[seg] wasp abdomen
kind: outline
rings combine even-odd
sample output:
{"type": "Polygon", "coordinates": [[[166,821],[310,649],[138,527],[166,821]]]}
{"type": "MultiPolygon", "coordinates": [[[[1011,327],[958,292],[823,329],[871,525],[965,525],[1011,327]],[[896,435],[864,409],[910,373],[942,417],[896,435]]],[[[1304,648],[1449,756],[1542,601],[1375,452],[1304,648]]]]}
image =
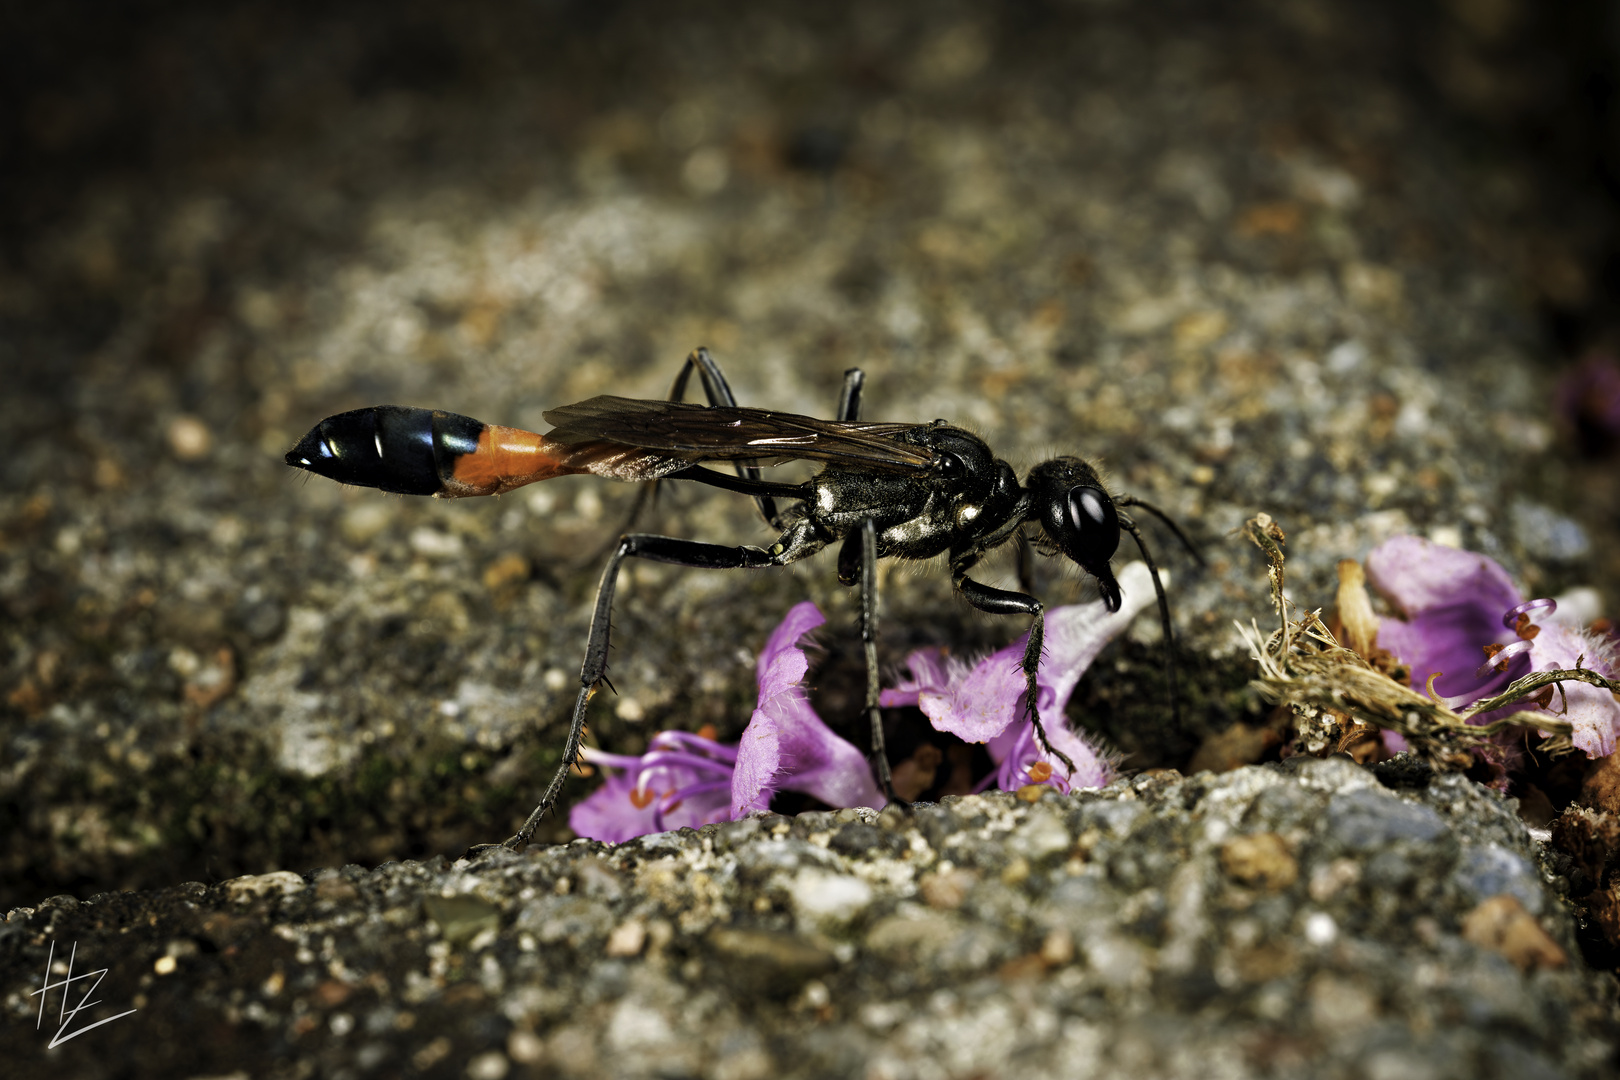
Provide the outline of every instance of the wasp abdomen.
{"type": "MultiPolygon", "coordinates": [[[[521,429],[486,424],[470,417],[442,411],[398,406],[377,406],[333,415],[318,423],[285,458],[285,463],[346,484],[371,487],[394,493],[450,498],[499,494],[520,486],[561,475],[603,470],[607,476],[625,468],[620,459],[637,457],[635,450],[601,443],[569,444],[521,429]]],[[[644,470],[622,478],[651,479],[663,472],[644,470]]],[[[682,463],[672,458],[668,471],[682,463]]]]}
{"type": "Polygon", "coordinates": [[[336,414],[320,422],[286,456],[286,463],[347,484],[371,487],[400,494],[431,495],[439,493],[454,474],[457,460],[476,451],[486,425],[476,419],[443,411],[399,406],[377,406],[336,414]]]}

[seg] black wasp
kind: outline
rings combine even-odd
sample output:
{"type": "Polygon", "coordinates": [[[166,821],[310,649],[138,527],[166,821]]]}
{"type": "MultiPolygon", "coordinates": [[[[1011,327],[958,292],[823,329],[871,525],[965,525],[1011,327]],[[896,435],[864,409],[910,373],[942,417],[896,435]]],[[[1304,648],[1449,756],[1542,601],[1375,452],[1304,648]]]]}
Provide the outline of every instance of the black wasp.
{"type": "Polygon", "coordinates": [[[1162,512],[1131,496],[1110,496],[1092,465],[1077,457],[1059,456],[1031,468],[1024,482],[977,437],[947,423],[874,423],[860,420],[863,372],[847,371],[835,421],[738,406],[716,361],[701,347],[688,356],[665,401],[601,396],[543,413],[554,430],[542,435],[436,410],[380,405],[322,419],[285,458],[287,464],[348,484],[444,498],[497,494],[564,474],[591,474],[626,481],[688,480],[753,496],[765,520],[781,534],[770,547],[723,545],[635,532],[620,536],[600,579],[572,722],[560,767],[522,828],[503,846],[520,849],[555,802],[580,749],[588,703],[605,680],[613,599],[621,563],[632,556],[687,567],[718,569],[764,568],[794,563],[839,542],[837,566],[840,583],[861,586],[861,626],[866,665],[866,701],[878,780],[893,795],[878,706],[876,561],[881,558],[926,559],[947,554],[953,587],[973,606],[990,614],[1026,614],[1032,622],[1022,665],[1028,686],[1028,714],[1049,753],[1036,709],[1036,671],[1042,653],[1043,605],[1034,595],[985,586],[968,575],[987,552],[1039,525],[1031,543],[1045,554],[1066,556],[1093,577],[1109,610],[1118,610],[1122,596],[1110,566],[1123,529],[1132,534],[1152,574],[1168,649],[1171,631],[1168,606],[1155,564],[1134,521],[1121,508],[1134,505],[1162,519],[1186,545],[1186,538],[1162,512]],[[801,484],[764,481],[758,467],[796,460],[821,461],[822,471],[801,484]],[[682,401],[692,371],[699,374],[709,405],[682,401]],[[736,476],[702,467],[710,461],[735,462],[736,476]]]}

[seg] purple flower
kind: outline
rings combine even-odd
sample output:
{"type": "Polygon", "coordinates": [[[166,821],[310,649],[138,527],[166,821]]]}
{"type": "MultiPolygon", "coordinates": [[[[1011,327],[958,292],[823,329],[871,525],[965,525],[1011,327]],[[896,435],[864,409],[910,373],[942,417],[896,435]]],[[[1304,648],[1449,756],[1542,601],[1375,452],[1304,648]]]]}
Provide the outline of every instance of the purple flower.
{"type": "Polygon", "coordinates": [[[1396,607],[1402,618],[1381,618],[1376,644],[1411,667],[1413,687],[1422,690],[1433,672],[1444,673],[1435,683],[1436,692],[1447,698],[1471,701],[1501,691],[1511,679],[1507,673],[1493,673],[1484,681],[1475,677],[1486,645],[1511,643],[1515,636],[1501,624],[1502,614],[1523,599],[1504,570],[1488,556],[1439,545],[1413,535],[1393,537],[1369,553],[1365,564],[1370,584],[1396,607]]]}
{"type": "Polygon", "coordinates": [[[1012,790],[1029,783],[1050,783],[1064,790],[1105,786],[1115,775],[1111,759],[1067,726],[1064,710],[1082,674],[1109,640],[1125,629],[1136,615],[1156,599],[1147,566],[1137,561],[1124,567],[1118,577],[1123,596],[1119,612],[1109,613],[1102,601],[1056,608],[1045,613],[1045,654],[1037,674],[1038,714],[1053,748],[1067,755],[1076,765],[1072,775],[1044,754],[1024,711],[1025,680],[1020,666],[1028,635],[970,666],[935,649],[914,651],[907,660],[911,675],[880,697],[884,706],[916,705],[938,729],[970,742],[984,743],[998,769],[979,784],[1012,790]]]}
{"type": "Polygon", "coordinates": [[[586,762],[610,769],[602,786],[571,809],[569,823],[576,835],[616,844],[641,835],[730,820],[732,778],[736,767],[737,750],[700,735],[677,731],[663,731],[654,736],[645,755],[635,756],[611,754],[587,747],[580,752],[586,762]]]}
{"type": "MultiPolygon", "coordinates": [[[[1434,692],[1461,705],[1501,692],[1511,680],[1532,672],[1571,669],[1577,664],[1613,680],[1618,672],[1613,640],[1548,618],[1558,607],[1553,600],[1524,600],[1503,569],[1487,556],[1444,547],[1416,537],[1398,535],[1369,553],[1366,564],[1369,580],[1405,617],[1381,619],[1377,644],[1410,666],[1413,688],[1424,688],[1435,673],[1445,673],[1433,681],[1434,692]],[[1533,614],[1546,620],[1539,626],[1530,620],[1533,614]]],[[[1525,701],[1485,715],[1482,720],[1532,708],[1566,719],[1573,725],[1572,743],[1593,758],[1613,753],[1620,724],[1620,708],[1611,692],[1582,683],[1568,682],[1547,701],[1525,701]]]]}
{"type": "MultiPolygon", "coordinates": [[[[801,689],[809,664],[801,642],[825,620],[812,602],[796,605],[772,634],[757,662],[759,700],[739,744],[730,746],[703,735],[667,730],[654,736],[645,755],[627,756],[586,748],[581,757],[608,770],[603,786],[572,808],[569,823],[579,836],[619,843],[643,834],[736,819],[768,808],[773,793],[783,790],[805,793],[832,807],[882,807],[886,802],[861,751],[826,728],[801,689]]],[[[971,742],[983,742],[998,768],[979,784],[1011,790],[1029,783],[1051,783],[1063,790],[1106,785],[1114,776],[1113,760],[1067,726],[1062,714],[1082,674],[1107,642],[1156,598],[1148,571],[1140,562],[1127,565],[1118,576],[1123,596],[1121,610],[1110,615],[1102,601],[1053,609],[1045,614],[1045,654],[1037,679],[1040,717],[1053,748],[1067,755],[1077,766],[1072,776],[1045,755],[1022,711],[1025,686],[1020,664],[1027,636],[970,667],[931,649],[910,656],[911,679],[882,695],[883,705],[918,705],[938,729],[971,742]]]]}
{"type": "Polygon", "coordinates": [[[808,660],[798,641],[824,623],[824,616],[812,602],[796,604],[770,638],[758,661],[759,700],[738,748],[736,771],[731,790],[731,814],[734,819],[768,807],[771,794],[778,789],[809,794],[831,807],[883,807],[887,801],[873,779],[864,754],[826,727],[803,694],[801,683],[808,669],[808,660]]]}
{"type": "Polygon", "coordinates": [[[615,755],[589,748],[581,752],[586,761],[614,770],[598,790],[572,808],[569,823],[577,835],[616,843],[649,833],[736,819],[767,807],[776,790],[800,791],[834,807],[865,806],[879,808],[886,803],[861,752],[827,728],[805,698],[800,684],[809,666],[800,641],[825,621],[813,602],[795,606],[770,638],[758,661],[759,701],[739,745],[728,746],[701,735],[666,730],[653,737],[644,756],[615,755]]]}

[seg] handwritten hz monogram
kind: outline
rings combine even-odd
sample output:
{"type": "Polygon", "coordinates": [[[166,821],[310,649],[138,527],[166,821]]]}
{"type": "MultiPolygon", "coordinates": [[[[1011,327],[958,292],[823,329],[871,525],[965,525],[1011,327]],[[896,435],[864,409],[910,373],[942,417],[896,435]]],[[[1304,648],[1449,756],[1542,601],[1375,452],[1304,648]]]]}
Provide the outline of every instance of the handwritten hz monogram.
{"type": "Polygon", "coordinates": [[[36,1031],[42,1023],[48,992],[57,989],[62,990],[62,1007],[59,1017],[60,1026],[48,1045],[52,1049],[79,1035],[138,1011],[133,1009],[89,1023],[70,1031],[80,1012],[100,1003],[89,999],[110,969],[105,968],[74,976],[73,967],[76,957],[76,941],[70,954],[66,978],[51,983],[51,970],[54,959],[54,941],[52,941],[45,972],[45,985],[29,995],[41,997],[39,1016],[36,1025],[36,1031]],[[78,1004],[70,1009],[68,1003],[69,989],[74,983],[94,978],[84,991],[78,1004]]]}

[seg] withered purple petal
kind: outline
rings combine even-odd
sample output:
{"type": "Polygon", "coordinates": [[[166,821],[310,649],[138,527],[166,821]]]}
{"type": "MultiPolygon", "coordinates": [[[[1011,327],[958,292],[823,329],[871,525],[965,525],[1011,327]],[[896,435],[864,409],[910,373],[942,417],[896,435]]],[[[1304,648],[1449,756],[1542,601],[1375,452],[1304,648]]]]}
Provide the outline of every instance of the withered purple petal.
{"type": "Polygon", "coordinates": [[[1422,689],[1432,673],[1444,673],[1435,683],[1435,691],[1446,697],[1473,700],[1502,689],[1519,671],[1491,672],[1489,679],[1476,679],[1475,672],[1485,658],[1484,645],[1510,643],[1516,636],[1502,625],[1503,612],[1520,604],[1523,599],[1502,567],[1485,555],[1442,546],[1415,536],[1396,536],[1372,551],[1365,560],[1369,582],[1407,617],[1382,619],[1376,644],[1410,666],[1412,686],[1422,689]]]}
{"type": "Polygon", "coordinates": [[[759,656],[756,666],[759,696],[761,702],[798,687],[808,670],[808,659],[800,643],[803,637],[825,623],[825,617],[813,602],[806,601],[793,606],[771,636],[759,656]]]}
{"type": "MultiPolygon", "coordinates": [[[[1620,705],[1609,691],[1582,683],[1562,683],[1562,693],[1555,691],[1550,705],[1545,711],[1569,721],[1574,728],[1571,741],[1591,759],[1614,753],[1620,728],[1620,705]]],[[[1612,680],[1618,673],[1614,649],[1607,638],[1554,622],[1545,622],[1533,641],[1532,665],[1536,672],[1574,668],[1578,660],[1584,667],[1612,680]]]]}
{"type": "Polygon", "coordinates": [[[807,701],[800,684],[809,664],[800,643],[804,635],[825,621],[813,603],[803,602],[791,610],[761,654],[759,669],[760,697],[739,746],[731,796],[731,812],[734,819],[767,808],[774,791],[789,790],[808,794],[832,806],[883,806],[886,800],[872,778],[864,756],[855,747],[828,729],[807,701]]]}
{"type": "Polygon", "coordinates": [[[805,698],[800,684],[809,666],[802,639],[825,621],[813,603],[802,603],[792,608],[763,648],[757,665],[759,702],[739,746],[727,746],[688,732],[661,732],[653,738],[647,754],[635,758],[586,749],[584,759],[618,771],[608,774],[602,786],[572,809],[569,822],[578,835],[615,842],[652,832],[727,820],[767,808],[772,794],[779,789],[807,793],[833,806],[883,806],[884,800],[860,751],[827,729],[805,698]]]}

